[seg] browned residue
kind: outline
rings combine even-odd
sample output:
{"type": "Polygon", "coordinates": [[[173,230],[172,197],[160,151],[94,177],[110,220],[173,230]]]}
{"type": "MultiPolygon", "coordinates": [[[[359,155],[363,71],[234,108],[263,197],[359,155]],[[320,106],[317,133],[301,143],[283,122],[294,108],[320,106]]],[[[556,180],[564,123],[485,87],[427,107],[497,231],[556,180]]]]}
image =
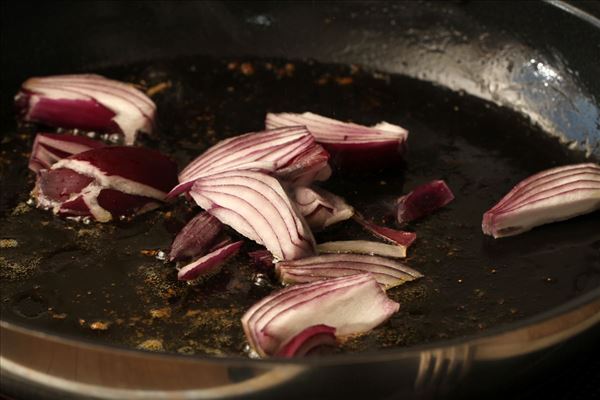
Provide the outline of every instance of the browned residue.
{"type": "Polygon", "coordinates": [[[245,62],[240,65],[240,71],[243,75],[248,76],[250,76],[254,74],[255,70],[252,64],[248,62],[245,62]]]}
{"type": "Polygon", "coordinates": [[[338,85],[343,86],[349,85],[353,83],[353,78],[351,77],[336,77],[335,80],[338,85]]]}
{"type": "Polygon", "coordinates": [[[163,308],[150,310],[150,313],[151,317],[156,319],[169,318],[171,315],[171,310],[168,306],[163,308]]]}
{"type": "Polygon", "coordinates": [[[140,349],[151,351],[164,351],[164,348],[162,340],[156,339],[149,339],[144,341],[137,345],[137,348],[140,349]]]}
{"type": "Polygon", "coordinates": [[[286,63],[283,67],[275,69],[275,74],[276,74],[278,78],[288,77],[292,77],[294,75],[295,69],[295,65],[291,63],[286,63]]]}
{"type": "Polygon", "coordinates": [[[96,321],[89,324],[90,329],[95,330],[107,331],[111,323],[107,322],[101,321],[96,321]]]}
{"type": "Polygon", "coordinates": [[[0,248],[16,248],[18,245],[18,241],[14,239],[0,239],[0,248]]]}
{"type": "Polygon", "coordinates": [[[146,94],[151,97],[168,89],[172,87],[172,85],[171,81],[165,81],[167,82],[162,82],[155,85],[146,90],[146,94]]]}
{"type": "Polygon", "coordinates": [[[325,85],[329,82],[329,78],[331,78],[327,75],[323,75],[318,79],[316,80],[316,84],[321,86],[325,85]]]}
{"type": "Polygon", "coordinates": [[[65,313],[51,313],[52,318],[54,319],[58,319],[62,320],[67,318],[67,314],[65,313]]]}
{"type": "Polygon", "coordinates": [[[193,310],[188,310],[184,316],[185,317],[193,317],[201,313],[202,311],[203,310],[191,309],[193,310]]]}

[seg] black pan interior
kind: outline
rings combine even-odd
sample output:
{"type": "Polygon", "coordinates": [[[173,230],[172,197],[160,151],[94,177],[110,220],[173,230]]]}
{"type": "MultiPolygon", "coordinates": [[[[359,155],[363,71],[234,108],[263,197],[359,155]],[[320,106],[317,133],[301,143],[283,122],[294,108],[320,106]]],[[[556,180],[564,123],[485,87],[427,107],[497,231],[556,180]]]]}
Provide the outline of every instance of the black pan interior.
{"type": "MultiPolygon", "coordinates": [[[[481,215],[522,178],[545,168],[584,160],[582,153],[568,150],[520,115],[462,93],[456,93],[428,83],[351,66],[275,59],[218,59],[202,57],[187,57],[92,71],[140,85],[144,90],[163,83],[163,90],[152,96],[158,105],[160,132],[143,143],[171,155],[181,166],[222,138],[262,128],[266,111],[311,111],[368,125],[383,120],[402,125],[410,130],[409,151],[404,167],[373,173],[338,173],[322,186],[344,197],[364,215],[393,227],[388,211],[394,199],[419,184],[435,179],[446,179],[457,199],[442,211],[409,226],[419,237],[405,262],[425,274],[425,278],[389,291],[390,297],[401,303],[400,312],[372,333],[345,343],[340,352],[396,348],[471,335],[548,310],[600,285],[600,212],[540,228],[514,238],[494,240],[481,234],[481,215]]],[[[85,224],[62,220],[26,205],[34,177],[25,169],[35,127],[19,127],[10,119],[2,121],[1,190],[0,232],[2,243],[0,262],[1,296],[0,309],[3,319],[41,330],[118,345],[192,354],[244,355],[245,342],[239,319],[249,306],[278,287],[269,271],[252,266],[245,252],[258,247],[248,242],[239,256],[219,274],[194,287],[177,282],[174,266],[156,258],[158,250],[167,250],[174,235],[195,210],[181,199],[177,204],[124,223],[85,224]]],[[[372,238],[350,221],[317,236],[319,240],[372,238]]]]}

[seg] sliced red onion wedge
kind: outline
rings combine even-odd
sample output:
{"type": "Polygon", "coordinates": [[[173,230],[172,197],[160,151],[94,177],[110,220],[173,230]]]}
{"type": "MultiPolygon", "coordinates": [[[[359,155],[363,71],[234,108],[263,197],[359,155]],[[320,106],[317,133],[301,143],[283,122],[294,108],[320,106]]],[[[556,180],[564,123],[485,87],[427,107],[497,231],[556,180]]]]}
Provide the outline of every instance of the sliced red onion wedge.
{"type": "Polygon", "coordinates": [[[436,180],[417,187],[408,194],[401,197],[397,200],[397,219],[400,224],[412,221],[428,215],[450,203],[454,198],[453,193],[443,180],[436,180]]]}
{"type": "Polygon", "coordinates": [[[366,220],[361,216],[355,214],[354,219],[366,229],[376,236],[395,244],[403,246],[407,248],[410,247],[417,237],[416,233],[398,230],[393,229],[382,226],[380,226],[366,220]]]}
{"type": "Polygon", "coordinates": [[[15,96],[15,101],[21,112],[22,118],[26,121],[41,123],[49,126],[81,129],[91,131],[123,133],[125,144],[134,144],[138,132],[151,133],[154,125],[156,106],[145,94],[128,84],[92,74],[65,75],[31,78],[24,82],[20,92],[15,96]]]}
{"type": "Polygon", "coordinates": [[[265,267],[273,267],[274,260],[272,254],[268,250],[264,249],[262,250],[258,250],[247,253],[256,265],[260,266],[265,267]]]}
{"type": "Polygon", "coordinates": [[[253,132],[221,141],[191,162],[179,175],[180,184],[173,190],[171,196],[187,191],[195,180],[199,178],[221,172],[235,170],[256,170],[268,173],[277,173],[281,170],[281,178],[299,182],[305,182],[317,179],[327,179],[329,175],[327,162],[328,154],[314,140],[312,136],[304,127],[286,127],[269,131],[253,132]]]}
{"type": "Polygon", "coordinates": [[[195,257],[206,254],[213,246],[220,236],[223,230],[223,226],[221,222],[213,216],[208,213],[203,211],[189,221],[176,236],[171,247],[169,258],[170,261],[178,261],[195,257]]]}
{"type": "Polygon", "coordinates": [[[136,215],[157,207],[166,197],[167,192],[176,182],[176,165],[168,158],[156,151],[144,148],[115,146],[98,148],[74,155],[56,162],[49,170],[44,170],[39,174],[33,194],[39,207],[51,209],[56,215],[90,217],[100,222],[107,222],[117,217],[136,215]]]}
{"type": "Polygon", "coordinates": [[[289,358],[292,357],[301,357],[309,355],[323,346],[332,347],[337,346],[337,340],[335,335],[336,329],[326,325],[321,324],[308,327],[293,337],[277,351],[276,356],[289,358]]]}
{"type": "Polygon", "coordinates": [[[89,150],[97,148],[106,147],[102,142],[82,136],[67,135],[61,134],[38,133],[35,138],[32,151],[29,162],[29,169],[37,173],[42,169],[49,169],[55,163],[64,158],[89,150]]]}
{"type": "Polygon", "coordinates": [[[349,253],[360,254],[377,255],[385,257],[398,258],[406,258],[406,246],[400,245],[390,245],[372,241],[354,240],[348,241],[335,241],[322,243],[317,245],[317,249],[319,253],[349,253]]]}
{"type": "Polygon", "coordinates": [[[600,209],[600,164],[586,163],[553,168],[534,175],[526,179],[513,188],[506,196],[491,209],[484,213],[482,225],[483,232],[496,238],[520,234],[537,226],[553,222],[564,220],[600,209]]]}
{"type": "Polygon", "coordinates": [[[305,218],[310,227],[314,231],[321,230],[338,222],[346,220],[352,217],[354,213],[354,209],[346,203],[344,199],[320,188],[299,186],[293,189],[293,199],[298,210],[305,218]]]}
{"type": "Polygon", "coordinates": [[[369,331],[385,321],[399,309],[399,304],[389,299],[372,274],[359,274],[289,287],[270,295],[251,307],[242,318],[242,324],[247,338],[252,348],[262,357],[272,355],[286,343],[308,327],[323,324],[336,329],[336,336],[341,337],[364,333],[369,331]]]}
{"type": "Polygon", "coordinates": [[[197,179],[189,193],[197,204],[225,224],[230,226],[238,232],[264,246],[277,258],[287,260],[302,258],[315,254],[315,245],[313,236],[304,219],[291,203],[285,191],[277,179],[260,172],[239,170],[224,172],[197,179]]]}
{"type": "Polygon", "coordinates": [[[300,114],[286,113],[274,114],[269,112],[266,117],[266,129],[300,125],[306,126],[314,136],[317,142],[321,143],[332,156],[333,162],[341,168],[370,169],[385,167],[398,162],[405,150],[408,131],[401,127],[384,122],[368,127],[352,123],[343,122],[308,112],[300,114]]]}
{"type": "Polygon", "coordinates": [[[202,276],[212,275],[214,273],[230,258],[234,256],[239,250],[243,244],[243,241],[239,241],[225,245],[215,250],[186,265],[178,271],[178,280],[189,281],[195,280],[202,276]]]}
{"type": "Polygon", "coordinates": [[[369,272],[374,276],[377,281],[385,290],[419,278],[423,275],[399,262],[382,257],[358,254],[325,254],[292,261],[282,261],[276,264],[275,269],[282,283],[289,284],[307,283],[327,279],[369,272]]]}

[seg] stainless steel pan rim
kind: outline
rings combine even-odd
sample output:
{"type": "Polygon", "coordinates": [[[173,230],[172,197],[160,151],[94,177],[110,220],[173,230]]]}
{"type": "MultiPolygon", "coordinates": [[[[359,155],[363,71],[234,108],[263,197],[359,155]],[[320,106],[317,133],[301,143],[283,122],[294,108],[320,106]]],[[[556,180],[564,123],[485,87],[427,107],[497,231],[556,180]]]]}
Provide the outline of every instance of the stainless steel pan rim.
{"type": "Polygon", "coordinates": [[[225,398],[252,394],[288,384],[306,372],[316,368],[332,368],[364,364],[385,364],[396,361],[418,362],[418,372],[414,383],[415,389],[428,387],[434,379],[444,379],[451,371],[461,377],[467,373],[474,362],[488,362],[524,356],[549,348],[576,336],[591,328],[600,326],[600,288],[589,292],[558,307],[533,317],[511,324],[493,329],[481,335],[401,349],[299,360],[273,359],[257,360],[234,357],[217,358],[143,352],[109,345],[100,345],[87,340],[76,340],[20,327],[6,321],[0,321],[0,331],[2,338],[2,353],[0,359],[0,373],[4,382],[19,381],[46,391],[74,395],[85,393],[94,398],[225,398]],[[21,353],[12,351],[23,346],[28,350],[60,347],[76,353],[75,361],[90,357],[125,365],[135,369],[135,365],[146,364],[153,372],[139,375],[135,373],[140,379],[133,382],[136,387],[128,386],[132,381],[121,382],[109,379],[98,385],[97,376],[90,382],[85,382],[85,377],[74,375],[70,379],[28,364],[29,360],[17,357],[21,353]],[[211,379],[201,382],[168,384],[162,388],[156,388],[156,379],[162,378],[167,383],[176,380],[182,371],[192,371],[196,374],[214,370],[225,375],[225,379],[211,379]],[[232,379],[229,375],[236,370],[248,371],[246,379],[232,379]]]}

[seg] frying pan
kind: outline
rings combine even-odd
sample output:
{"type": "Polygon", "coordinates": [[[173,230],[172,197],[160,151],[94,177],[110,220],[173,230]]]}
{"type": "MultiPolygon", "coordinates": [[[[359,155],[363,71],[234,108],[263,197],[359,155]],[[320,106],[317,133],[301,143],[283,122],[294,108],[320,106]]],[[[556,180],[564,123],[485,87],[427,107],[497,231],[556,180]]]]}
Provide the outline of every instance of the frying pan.
{"type": "MultiPolygon", "coordinates": [[[[527,373],[585,350],[600,330],[600,217],[598,213],[541,228],[516,238],[496,241],[482,237],[477,227],[482,212],[523,177],[548,166],[600,158],[599,60],[600,25],[592,5],[588,11],[568,3],[374,2],[332,3],[166,3],[18,3],[2,4],[2,239],[16,239],[17,247],[2,248],[1,366],[3,393],[17,397],[78,398],[274,398],[317,397],[384,398],[472,394],[494,384],[498,376],[525,377],[527,373]],[[366,214],[384,220],[387,202],[404,191],[433,178],[445,178],[458,196],[453,206],[413,226],[421,238],[408,262],[427,278],[389,293],[403,305],[397,316],[371,334],[347,343],[339,354],[307,360],[249,360],[244,354],[244,338],[237,320],[248,306],[274,289],[267,271],[256,270],[242,256],[206,284],[191,289],[175,283],[173,268],[154,258],[154,251],[167,248],[174,233],[192,210],[182,202],[169,209],[143,216],[132,223],[85,226],[63,221],[24,205],[32,183],[24,164],[32,136],[27,127],[16,128],[11,103],[20,83],[29,76],[90,70],[148,87],[165,82],[169,88],[155,96],[159,109],[160,134],[144,143],[169,153],[182,165],[220,138],[261,128],[265,111],[314,111],[363,123],[384,119],[406,125],[411,132],[409,155],[404,170],[337,176],[328,185],[366,214]],[[153,353],[136,350],[162,347],[166,352],[153,353]]],[[[343,224],[320,239],[366,235],[352,224],[343,224]]]]}

